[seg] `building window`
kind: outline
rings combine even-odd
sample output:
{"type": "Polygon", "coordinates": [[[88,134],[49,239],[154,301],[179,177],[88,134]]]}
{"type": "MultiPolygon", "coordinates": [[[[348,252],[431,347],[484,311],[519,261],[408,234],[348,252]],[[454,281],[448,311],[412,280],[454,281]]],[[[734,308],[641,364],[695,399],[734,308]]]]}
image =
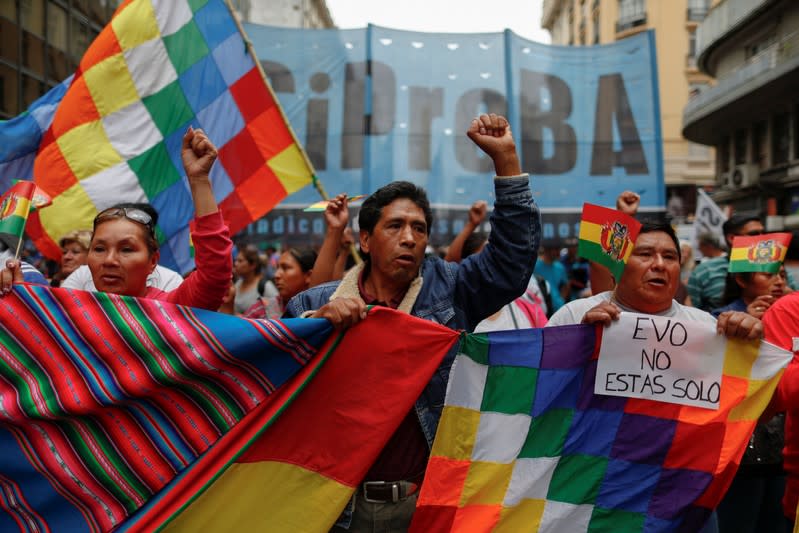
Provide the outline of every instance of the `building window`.
{"type": "Polygon", "coordinates": [[[696,69],[696,35],[695,31],[689,30],[688,35],[688,53],[686,59],[686,67],[696,69]]]}
{"type": "Polygon", "coordinates": [[[793,159],[799,159],[799,105],[794,109],[793,122],[794,126],[793,130],[794,134],[793,139],[793,148],[794,146],[793,155],[793,159]]]}
{"type": "Polygon", "coordinates": [[[619,32],[627,29],[646,24],[646,17],[645,0],[619,0],[619,14],[616,26],[616,31],[619,32]]]}
{"type": "Polygon", "coordinates": [[[760,58],[764,54],[775,46],[777,42],[777,36],[774,34],[769,34],[763,38],[744,47],[744,53],[747,61],[754,61],[760,58]]]}
{"type": "Polygon", "coordinates": [[[0,16],[5,17],[12,21],[16,21],[16,7],[15,2],[0,2],[0,16]]]}
{"type": "Polygon", "coordinates": [[[32,103],[46,92],[44,83],[32,77],[26,75],[22,75],[22,86],[23,108],[27,109],[32,103]]]}
{"type": "Polygon", "coordinates": [[[687,17],[688,21],[694,21],[699,22],[703,21],[707,14],[710,6],[710,0],[688,0],[687,17]]]}
{"type": "Polygon", "coordinates": [[[787,163],[789,159],[790,139],[790,122],[788,113],[784,113],[773,116],[772,124],[772,140],[771,138],[773,165],[787,163]]]}
{"type": "Polygon", "coordinates": [[[87,49],[91,39],[91,32],[87,21],[81,17],[74,14],[70,19],[71,23],[70,55],[79,60],[87,49]]]}
{"type": "Polygon", "coordinates": [[[47,24],[47,31],[46,36],[49,44],[64,51],[68,51],[67,42],[67,10],[52,2],[48,3],[47,24]]]}
{"type": "Polygon", "coordinates": [[[0,57],[8,60],[14,63],[18,62],[18,53],[19,49],[18,42],[18,26],[11,21],[0,18],[0,57]]]}
{"type": "Polygon", "coordinates": [[[723,136],[720,144],[718,147],[719,167],[723,173],[730,172],[730,136],[723,136]]]}
{"type": "Polygon", "coordinates": [[[739,130],[735,132],[734,143],[734,161],[736,165],[747,163],[747,134],[746,130],[739,130]]]}
{"type": "Polygon", "coordinates": [[[571,3],[569,4],[568,17],[569,45],[573,45],[575,41],[575,35],[574,12],[574,7],[571,3]]]}
{"type": "Polygon", "coordinates": [[[44,4],[43,0],[22,0],[20,3],[20,8],[21,24],[24,29],[39,36],[44,36],[44,4]]]}
{"type": "Polygon", "coordinates": [[[762,121],[755,124],[753,128],[752,144],[753,154],[753,162],[762,170],[768,167],[768,125],[766,121],[762,121]]]}
{"type": "Polygon", "coordinates": [[[600,44],[600,25],[599,14],[595,13],[593,17],[593,44],[600,44]]]}

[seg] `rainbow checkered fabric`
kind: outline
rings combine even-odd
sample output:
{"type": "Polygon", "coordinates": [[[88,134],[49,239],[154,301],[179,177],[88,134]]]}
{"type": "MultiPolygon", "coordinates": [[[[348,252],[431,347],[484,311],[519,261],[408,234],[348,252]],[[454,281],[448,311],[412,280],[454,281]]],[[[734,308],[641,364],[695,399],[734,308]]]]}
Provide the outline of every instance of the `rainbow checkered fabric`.
{"type": "Polygon", "coordinates": [[[118,202],[148,202],[160,212],[157,234],[161,243],[161,262],[184,271],[190,268],[188,225],[193,216],[193,205],[181,161],[181,140],[188,127],[203,128],[219,149],[219,160],[210,172],[213,189],[224,217],[233,234],[268,211],[285,196],[311,182],[312,173],[279,108],[260,73],[229,10],[221,0],[134,0],[124,3],[83,56],[77,73],[41,142],[34,166],[34,182],[53,197],[53,205],[30,218],[28,230],[39,248],[47,256],[58,257],[57,242],[69,230],[88,228],[97,212],[118,202]]]}

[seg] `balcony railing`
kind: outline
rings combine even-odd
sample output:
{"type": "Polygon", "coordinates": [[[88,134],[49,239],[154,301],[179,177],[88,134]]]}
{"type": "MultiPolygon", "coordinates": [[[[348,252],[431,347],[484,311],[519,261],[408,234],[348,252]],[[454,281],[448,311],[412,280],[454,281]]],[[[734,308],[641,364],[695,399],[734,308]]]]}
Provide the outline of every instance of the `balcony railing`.
{"type": "Polygon", "coordinates": [[[749,16],[760,9],[763,4],[772,0],[725,0],[712,8],[707,14],[701,25],[697,29],[697,57],[701,56],[706,49],[741,23],[749,16]]]}
{"type": "Polygon", "coordinates": [[[687,20],[694,22],[702,22],[708,14],[709,9],[706,7],[687,7],[687,20]]]}
{"type": "Polygon", "coordinates": [[[615,27],[617,33],[646,24],[647,18],[645,13],[638,13],[633,15],[627,16],[623,18],[620,17],[617,21],[615,27]]]}
{"type": "Polygon", "coordinates": [[[768,48],[749,59],[745,65],[722,78],[718,79],[717,84],[713,87],[701,92],[689,101],[684,110],[684,116],[688,116],[722,96],[749,81],[755,80],[760,76],[786,62],[795,60],[799,55],[799,30],[783,37],[768,48]]]}

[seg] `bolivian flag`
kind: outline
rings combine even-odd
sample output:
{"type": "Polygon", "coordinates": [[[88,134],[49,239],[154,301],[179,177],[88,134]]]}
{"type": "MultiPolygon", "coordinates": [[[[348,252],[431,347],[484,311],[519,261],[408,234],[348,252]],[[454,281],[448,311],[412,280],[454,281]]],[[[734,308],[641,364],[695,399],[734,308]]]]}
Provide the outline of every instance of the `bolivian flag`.
{"type": "MultiPolygon", "coordinates": [[[[325,210],[330,200],[322,200],[307,207],[302,211],[306,212],[321,212],[325,210]]],[[[366,195],[359,195],[355,196],[348,197],[348,204],[358,201],[366,197],[366,195]]]]}
{"type": "Polygon", "coordinates": [[[267,531],[271,533],[328,532],[399,424],[406,417],[445,356],[459,339],[460,332],[386,308],[374,307],[367,318],[337,338],[333,336],[313,360],[217,442],[199,461],[192,465],[120,531],[267,531]],[[379,353],[368,348],[381,346],[379,353]]]}
{"type": "Polygon", "coordinates": [[[19,181],[12,186],[0,200],[0,233],[6,233],[15,235],[21,238],[24,231],[26,221],[32,205],[32,199],[37,188],[35,184],[31,181],[19,181]]]}
{"type": "Polygon", "coordinates": [[[619,211],[592,204],[585,203],[583,207],[579,234],[578,255],[607,267],[618,282],[632,250],[642,224],[630,216],[619,211]]]}
{"type": "Polygon", "coordinates": [[[792,236],[790,233],[772,233],[753,236],[736,236],[733,241],[733,245],[730,256],[729,272],[760,272],[777,273],[786,256],[792,236]]]}

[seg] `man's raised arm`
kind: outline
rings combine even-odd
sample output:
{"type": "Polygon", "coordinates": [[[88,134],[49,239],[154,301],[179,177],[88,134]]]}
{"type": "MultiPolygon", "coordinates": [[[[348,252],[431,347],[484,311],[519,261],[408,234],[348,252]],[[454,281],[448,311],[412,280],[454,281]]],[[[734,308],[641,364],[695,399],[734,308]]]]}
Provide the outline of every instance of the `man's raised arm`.
{"type": "Polygon", "coordinates": [[[493,211],[490,216],[491,228],[487,245],[482,252],[469,257],[456,267],[457,282],[455,304],[459,312],[464,313],[470,330],[479,322],[522,294],[526,288],[534,268],[541,232],[539,211],[533,202],[527,174],[522,173],[514,139],[508,122],[504,117],[493,114],[484,115],[473,120],[467,133],[468,137],[493,160],[496,176],[494,180],[496,195],[493,211]]]}

